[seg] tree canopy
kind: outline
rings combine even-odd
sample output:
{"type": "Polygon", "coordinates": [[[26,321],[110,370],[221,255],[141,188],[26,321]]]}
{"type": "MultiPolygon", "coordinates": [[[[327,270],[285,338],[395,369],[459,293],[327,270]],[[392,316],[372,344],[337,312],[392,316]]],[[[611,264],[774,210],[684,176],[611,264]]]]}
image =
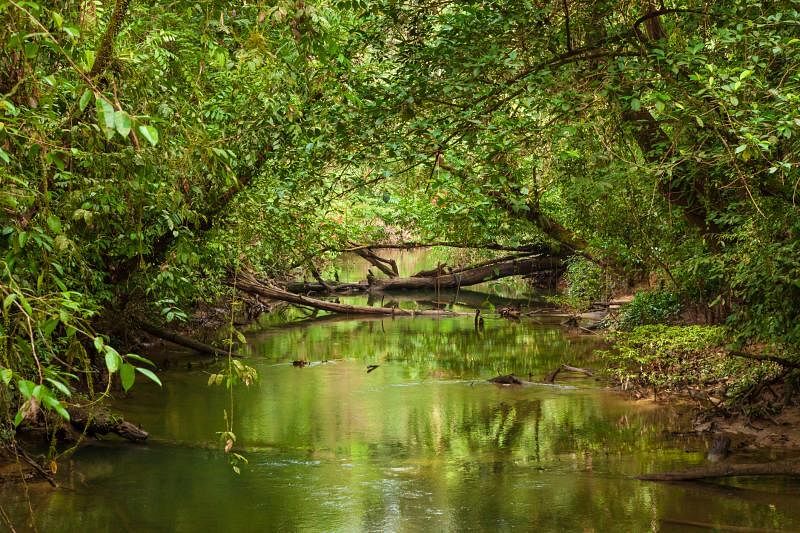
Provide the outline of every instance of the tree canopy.
{"type": "Polygon", "coordinates": [[[418,238],[542,245],[554,253],[580,256],[624,278],[655,274],[714,321],[725,321],[740,343],[761,342],[785,357],[800,356],[800,215],[798,207],[800,111],[800,15],[796,1],[654,2],[389,0],[165,3],[69,1],[64,2],[0,1],[0,250],[0,288],[3,304],[0,363],[2,381],[38,385],[53,409],[72,388],[91,380],[91,361],[104,356],[110,374],[140,364],[114,353],[107,338],[130,317],[153,313],[177,321],[197,302],[218,298],[230,270],[243,265],[271,276],[321,261],[326,252],[385,238],[396,227],[418,238]]]}

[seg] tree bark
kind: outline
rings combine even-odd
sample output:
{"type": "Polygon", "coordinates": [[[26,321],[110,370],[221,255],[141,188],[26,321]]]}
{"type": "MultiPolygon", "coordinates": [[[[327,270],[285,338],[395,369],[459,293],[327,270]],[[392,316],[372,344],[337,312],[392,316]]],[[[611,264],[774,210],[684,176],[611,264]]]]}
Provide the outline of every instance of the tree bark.
{"type": "Polygon", "coordinates": [[[147,432],[118,416],[113,415],[107,411],[91,412],[83,408],[73,406],[66,408],[70,415],[70,423],[78,430],[82,432],[84,431],[90,435],[105,435],[111,433],[116,434],[128,440],[139,442],[146,440],[149,436],[147,432]]]}

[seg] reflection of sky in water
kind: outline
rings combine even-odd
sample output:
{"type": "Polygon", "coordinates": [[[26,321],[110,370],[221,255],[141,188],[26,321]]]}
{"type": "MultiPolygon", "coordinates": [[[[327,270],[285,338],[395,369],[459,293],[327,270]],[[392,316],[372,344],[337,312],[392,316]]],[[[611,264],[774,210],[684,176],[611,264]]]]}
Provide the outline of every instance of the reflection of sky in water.
{"type": "MultiPolygon", "coordinates": [[[[235,390],[234,428],[250,462],[239,477],[233,474],[215,439],[229,402],[225,388],[206,386],[209,370],[173,370],[162,373],[163,391],[140,381],[122,406],[128,417],[151,431],[152,443],[142,446],[103,442],[82,449],[69,464],[61,464],[63,491],[32,491],[31,498],[41,531],[326,531],[567,530],[609,531],[680,530],[687,521],[766,528],[800,529],[800,484],[761,484],[754,490],[645,483],[632,479],[638,473],[684,467],[703,462],[704,442],[667,437],[661,429],[678,423],[670,411],[641,407],[596,388],[594,380],[565,375],[564,386],[499,387],[485,382],[487,377],[510,372],[539,379],[562,362],[591,367],[591,337],[567,338],[558,328],[503,321],[488,322],[484,333],[475,332],[470,319],[355,320],[250,334],[250,363],[259,369],[261,380],[254,388],[235,390]],[[287,362],[300,358],[333,362],[297,369],[287,362]],[[381,365],[367,375],[366,364],[381,365]]],[[[0,488],[0,501],[23,531],[27,507],[18,489],[0,488]]]]}

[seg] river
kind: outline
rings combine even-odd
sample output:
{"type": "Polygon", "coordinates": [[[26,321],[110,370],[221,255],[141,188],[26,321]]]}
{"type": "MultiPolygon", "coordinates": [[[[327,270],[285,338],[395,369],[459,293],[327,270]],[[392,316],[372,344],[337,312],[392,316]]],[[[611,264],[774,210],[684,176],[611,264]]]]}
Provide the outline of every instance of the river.
{"type": "Polygon", "coordinates": [[[140,446],[112,438],[87,444],[59,467],[61,489],[0,487],[0,499],[19,532],[31,527],[31,515],[39,531],[461,531],[465,530],[608,531],[687,531],[696,526],[800,530],[800,485],[795,481],[755,481],[744,485],[651,483],[635,480],[636,474],[682,468],[705,463],[706,441],[669,432],[683,424],[680,414],[670,408],[629,401],[590,377],[562,375],[557,385],[497,386],[485,379],[510,372],[537,381],[560,364],[594,367],[597,337],[571,334],[550,321],[487,318],[483,330],[475,330],[472,317],[324,320],[274,325],[265,323],[248,331],[247,362],[258,370],[260,380],[250,388],[236,387],[232,397],[224,387],[207,385],[208,376],[218,368],[187,364],[192,360],[176,351],[170,369],[161,371],[163,390],[142,380],[116,407],[151,433],[150,442],[140,446]],[[248,460],[236,475],[216,435],[225,428],[225,413],[231,416],[237,451],[248,460]],[[293,367],[291,360],[312,361],[308,367],[293,367]]]}

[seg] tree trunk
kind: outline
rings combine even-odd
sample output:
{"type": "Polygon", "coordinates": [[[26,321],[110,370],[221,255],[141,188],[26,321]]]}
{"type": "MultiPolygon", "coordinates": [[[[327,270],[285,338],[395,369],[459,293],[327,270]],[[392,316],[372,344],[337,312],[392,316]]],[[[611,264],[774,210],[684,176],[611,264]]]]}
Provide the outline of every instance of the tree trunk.
{"type": "Polygon", "coordinates": [[[417,289],[436,289],[459,288],[516,275],[526,275],[538,271],[564,267],[562,259],[557,257],[542,257],[536,256],[510,260],[469,269],[459,272],[441,275],[434,277],[419,277],[384,279],[375,280],[371,286],[371,290],[386,291],[417,289]]]}
{"type": "Polygon", "coordinates": [[[777,476],[787,475],[792,476],[800,476],[800,460],[796,459],[765,463],[749,464],[720,464],[679,472],[672,472],[639,476],[637,479],[651,481],[685,481],[727,477],[772,475],[777,476]]]}
{"type": "MultiPolygon", "coordinates": [[[[185,347],[189,348],[198,352],[216,357],[226,357],[230,354],[227,350],[216,348],[193,339],[171,332],[153,324],[142,321],[137,325],[144,331],[154,336],[185,347]]],[[[241,358],[243,356],[234,352],[230,352],[231,357],[241,358]]]]}
{"type": "Polygon", "coordinates": [[[460,313],[435,310],[422,310],[418,311],[395,308],[360,306],[339,303],[321,300],[295,294],[261,282],[251,275],[242,274],[236,283],[236,288],[239,290],[290,303],[336,313],[355,315],[411,316],[454,316],[460,313]]]}

